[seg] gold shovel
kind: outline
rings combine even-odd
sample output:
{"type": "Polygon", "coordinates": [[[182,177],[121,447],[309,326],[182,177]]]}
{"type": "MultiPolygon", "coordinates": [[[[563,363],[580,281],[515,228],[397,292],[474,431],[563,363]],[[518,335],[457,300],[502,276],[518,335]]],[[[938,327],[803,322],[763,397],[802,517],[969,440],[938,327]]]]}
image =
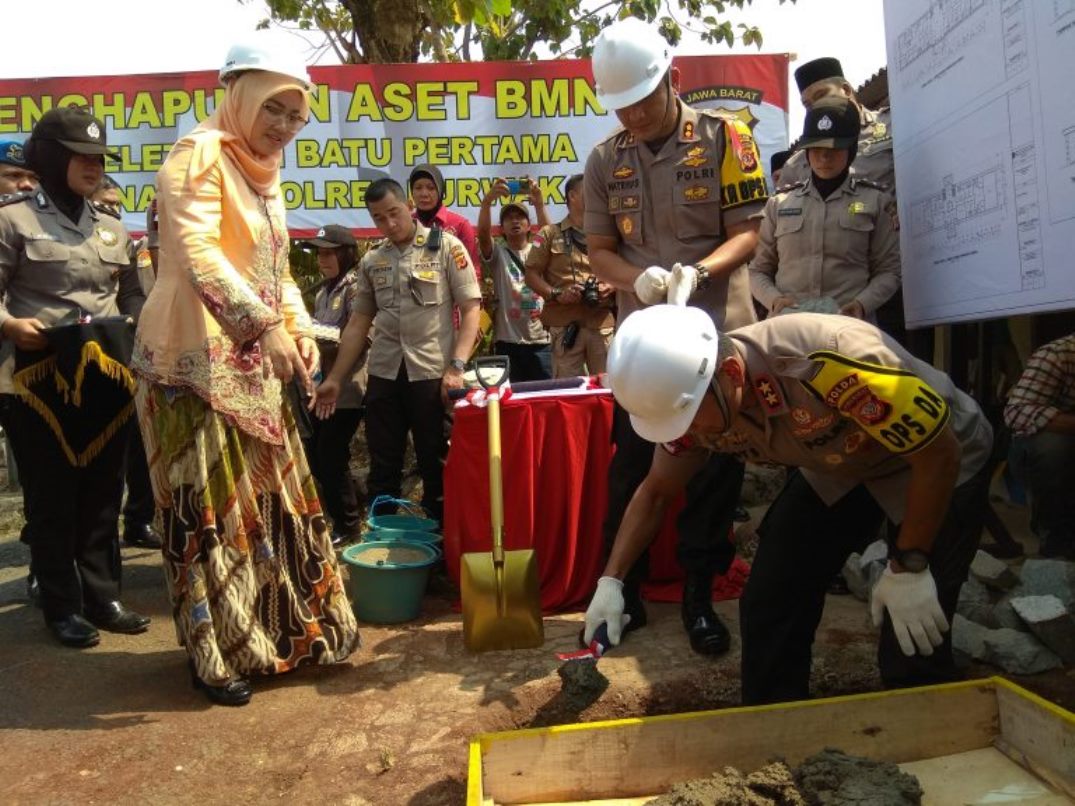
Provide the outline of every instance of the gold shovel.
{"type": "Polygon", "coordinates": [[[493,546],[491,553],[477,552],[463,554],[461,558],[461,583],[464,641],[467,648],[473,652],[541,647],[544,641],[536,554],[532,549],[505,551],[503,545],[503,503],[500,416],[500,385],[508,379],[508,357],[494,356],[474,360],[478,381],[487,393],[490,493],[493,546]]]}

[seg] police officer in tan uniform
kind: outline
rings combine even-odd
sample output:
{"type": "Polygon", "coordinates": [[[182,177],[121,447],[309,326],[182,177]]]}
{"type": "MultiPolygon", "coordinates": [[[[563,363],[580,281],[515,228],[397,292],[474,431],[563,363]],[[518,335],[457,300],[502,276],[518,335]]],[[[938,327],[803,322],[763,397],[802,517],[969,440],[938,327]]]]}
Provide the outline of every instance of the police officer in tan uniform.
{"type": "Polygon", "coordinates": [[[832,98],[817,103],[807,112],[801,144],[814,168],[808,181],[782,187],[766,204],[756,252],[749,269],[754,296],[773,313],[794,308],[805,300],[832,299],[843,314],[873,321],[876,310],[897,291],[900,285],[900,257],[898,232],[893,222],[891,196],[874,182],[851,175],[859,125],[858,111],[848,100],[832,98]]]}
{"type": "MultiPolygon", "coordinates": [[[[358,540],[361,532],[361,506],[359,493],[350,472],[351,443],[363,417],[363,401],[367,380],[365,360],[366,354],[364,350],[355,365],[344,375],[334,413],[326,419],[314,418],[310,421],[310,436],[304,439],[307,456],[321,493],[321,498],[332,521],[332,541],[336,545],[358,540]]],[[[315,296],[312,318],[323,373],[331,373],[338,352],[340,335],[350,317],[358,286],[357,261],[357,241],[346,226],[330,224],[323,227],[306,243],[317,250],[317,263],[324,279],[315,296]]]]}
{"type": "Polygon", "coordinates": [[[589,374],[594,375],[604,372],[608,346],[611,341],[614,324],[614,289],[596,278],[590,271],[587,242],[583,224],[585,204],[582,174],[571,176],[566,185],[567,217],[560,222],[543,226],[533,240],[525,268],[526,284],[546,300],[540,319],[549,330],[552,346],[553,377],[558,378],[589,374]]]}
{"type": "MultiPolygon", "coordinates": [[[[585,226],[591,266],[597,276],[616,288],[619,322],[641,305],[662,302],[670,295],[689,297],[690,304],[704,310],[719,327],[737,327],[755,321],[746,263],[757,244],[757,220],[768,194],[763,169],[749,128],[736,118],[692,109],[677,97],[678,72],[660,32],[636,18],[627,18],[607,27],[596,39],[592,63],[597,97],[605,108],[613,110],[622,126],[592,150],[585,169],[585,226]]],[[[707,471],[692,481],[680,520],[678,558],[686,573],[681,616],[695,652],[712,655],[723,653],[729,645],[729,633],[712,608],[712,580],[729,568],[735,550],[728,539],[743,477],[743,464],[730,457],[715,457],[707,471]]],[[[605,545],[611,545],[624,510],[650,465],[654,446],[635,434],[622,410],[617,410],[613,427],[616,449],[609,472],[605,545]]],[[[630,576],[626,587],[632,630],[647,620],[638,589],[646,570],[642,564],[630,576]]]]}
{"type": "MultiPolygon", "coordinates": [[[[13,372],[17,357],[37,363],[48,356],[50,342],[42,331],[71,316],[111,317],[134,311],[145,301],[127,255],[128,236],[121,223],[86,203],[102,178],[106,147],[104,125],[83,108],[65,107],[48,111],[34,128],[26,147],[27,163],[40,177],[41,189],[7,198],[0,211],[0,394],[13,395],[16,391],[13,372]]],[[[14,446],[23,477],[33,571],[39,581],[41,603],[50,632],[64,645],[81,648],[99,643],[97,628],[124,633],[144,632],[150,619],[125,608],[119,601],[120,571],[117,522],[123,487],[123,463],[127,423],[100,444],[100,449],[83,463],[73,462],[47,417],[66,425],[65,415],[84,425],[81,413],[45,412],[33,407],[31,394],[24,388],[9,408],[14,446]]]]}
{"type": "Polygon", "coordinates": [[[334,367],[319,388],[313,405],[319,417],[331,416],[345,375],[362,351],[371,325],[375,328],[368,361],[369,379],[366,396],[366,431],[371,463],[367,486],[369,496],[400,496],[407,431],[412,432],[423,487],[422,505],[439,521],[443,514],[442,464],[447,452],[445,425],[449,390],[462,388],[465,363],[476,338],[481,294],[474,268],[461,241],[440,229],[428,229],[412,218],[410,201],[398,182],[387,178],[373,181],[364,198],[374,222],[386,240],[365,254],[359,265],[353,313],[340,336],[340,347],[334,367]],[[457,331],[452,324],[453,305],[460,309],[461,323],[457,331]]]}
{"type": "Polygon", "coordinates": [[[949,624],[980,537],[986,502],[992,430],[977,404],[939,371],[915,358],[874,326],[846,316],[791,313],[720,335],[705,315],[676,306],[659,306],[636,313],[621,326],[609,355],[609,386],[641,434],[665,446],[657,450],[648,477],[631,503],[587,616],[587,637],[606,620],[611,641],[617,642],[625,619],[621,581],[632,561],[650,539],[664,509],[713,450],[796,468],[760,526],[760,543],[740,605],[743,699],[748,704],[808,698],[813,636],[820,620],[828,584],[849,554],[872,542],[885,515],[900,526],[890,546],[890,564],[873,590],[871,607],[875,623],[882,627],[878,659],[883,682],[893,687],[955,679],[949,624]]]}

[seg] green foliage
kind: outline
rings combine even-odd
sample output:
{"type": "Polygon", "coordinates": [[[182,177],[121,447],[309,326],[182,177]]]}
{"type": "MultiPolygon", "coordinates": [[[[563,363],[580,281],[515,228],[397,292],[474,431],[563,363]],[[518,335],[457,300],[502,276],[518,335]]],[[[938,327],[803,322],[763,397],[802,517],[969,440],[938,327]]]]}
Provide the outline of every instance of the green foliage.
{"type": "Polygon", "coordinates": [[[532,60],[538,58],[536,50],[543,47],[556,56],[590,56],[593,41],[601,29],[616,19],[633,15],[657,24],[662,36],[674,47],[688,30],[709,44],[733,46],[737,40],[760,49],[763,41],[759,28],[738,23],[739,34],[729,20],[720,18],[731,9],[746,9],[754,0],[591,0],[585,3],[581,0],[264,0],[271,16],[261,24],[276,22],[308,30],[321,30],[340,59],[346,63],[417,61],[421,56],[438,61],[470,60],[473,54],[488,60],[532,60]]]}

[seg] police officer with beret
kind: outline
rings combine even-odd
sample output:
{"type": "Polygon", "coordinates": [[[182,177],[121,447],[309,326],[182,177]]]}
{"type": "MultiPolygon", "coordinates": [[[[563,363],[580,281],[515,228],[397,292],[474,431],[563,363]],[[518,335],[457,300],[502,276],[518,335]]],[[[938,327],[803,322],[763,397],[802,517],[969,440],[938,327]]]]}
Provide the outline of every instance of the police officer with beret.
{"type": "MultiPolygon", "coordinates": [[[[359,493],[350,472],[351,443],[363,416],[363,400],[367,378],[365,363],[366,351],[362,350],[359,359],[344,374],[334,413],[326,419],[310,418],[311,436],[305,439],[308,460],[321,492],[321,499],[332,521],[333,544],[338,545],[359,539],[361,531],[361,506],[359,493]]],[[[314,335],[319,349],[322,372],[327,374],[333,369],[339,349],[340,334],[348,322],[357,291],[357,241],[346,226],[331,224],[320,228],[315,237],[305,242],[316,249],[318,267],[324,279],[316,294],[313,313],[314,335]]]]}
{"type": "Polygon", "coordinates": [[[794,308],[809,300],[825,300],[842,314],[875,321],[875,312],[900,287],[900,258],[898,233],[893,221],[891,196],[875,182],[849,174],[856,157],[859,116],[857,108],[844,98],[828,98],[816,104],[807,112],[801,144],[813,169],[807,181],[783,186],[766,204],[759,234],[759,244],[749,269],[754,296],[772,313],[794,308]]]}
{"type": "MultiPolygon", "coordinates": [[[[39,580],[41,602],[48,628],[63,645],[81,648],[99,643],[98,629],[127,633],[144,632],[150,620],[120,604],[120,565],[117,523],[123,484],[123,461],[131,407],[123,405],[86,445],[72,444],[75,431],[83,435],[101,413],[102,399],[78,408],[41,402],[60,377],[44,374],[53,365],[67,364],[70,355],[51,350],[56,326],[70,320],[106,319],[134,309],[145,299],[128,261],[126,232],[120,222],[86,203],[101,181],[107,149],[104,126],[85,108],[67,107],[47,111],[34,128],[26,144],[26,165],[40,177],[40,189],[6,198],[0,209],[0,392],[19,395],[11,410],[16,455],[22,471],[33,570],[39,580]],[[36,373],[14,373],[18,366],[37,367],[36,373]]],[[[76,398],[100,381],[115,400],[130,400],[122,363],[107,356],[107,346],[83,344],[81,387],[68,390],[76,398]]]]}
{"type": "Polygon", "coordinates": [[[38,182],[36,174],[26,166],[23,144],[17,141],[5,140],[0,140],[0,197],[22,192],[34,190],[37,186],[38,182]]]}

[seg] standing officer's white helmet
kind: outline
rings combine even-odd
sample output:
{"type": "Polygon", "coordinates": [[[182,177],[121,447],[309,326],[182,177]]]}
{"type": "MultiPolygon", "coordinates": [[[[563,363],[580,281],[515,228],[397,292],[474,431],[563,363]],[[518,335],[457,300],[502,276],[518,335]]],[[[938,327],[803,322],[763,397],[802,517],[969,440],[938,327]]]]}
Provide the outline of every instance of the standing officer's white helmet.
{"type": "Polygon", "coordinates": [[[592,68],[597,98],[605,110],[617,110],[642,100],[654,91],[671,65],[671,57],[668,44],[656,28],[634,17],[618,21],[602,30],[595,41],[592,58],[592,68]]]}

